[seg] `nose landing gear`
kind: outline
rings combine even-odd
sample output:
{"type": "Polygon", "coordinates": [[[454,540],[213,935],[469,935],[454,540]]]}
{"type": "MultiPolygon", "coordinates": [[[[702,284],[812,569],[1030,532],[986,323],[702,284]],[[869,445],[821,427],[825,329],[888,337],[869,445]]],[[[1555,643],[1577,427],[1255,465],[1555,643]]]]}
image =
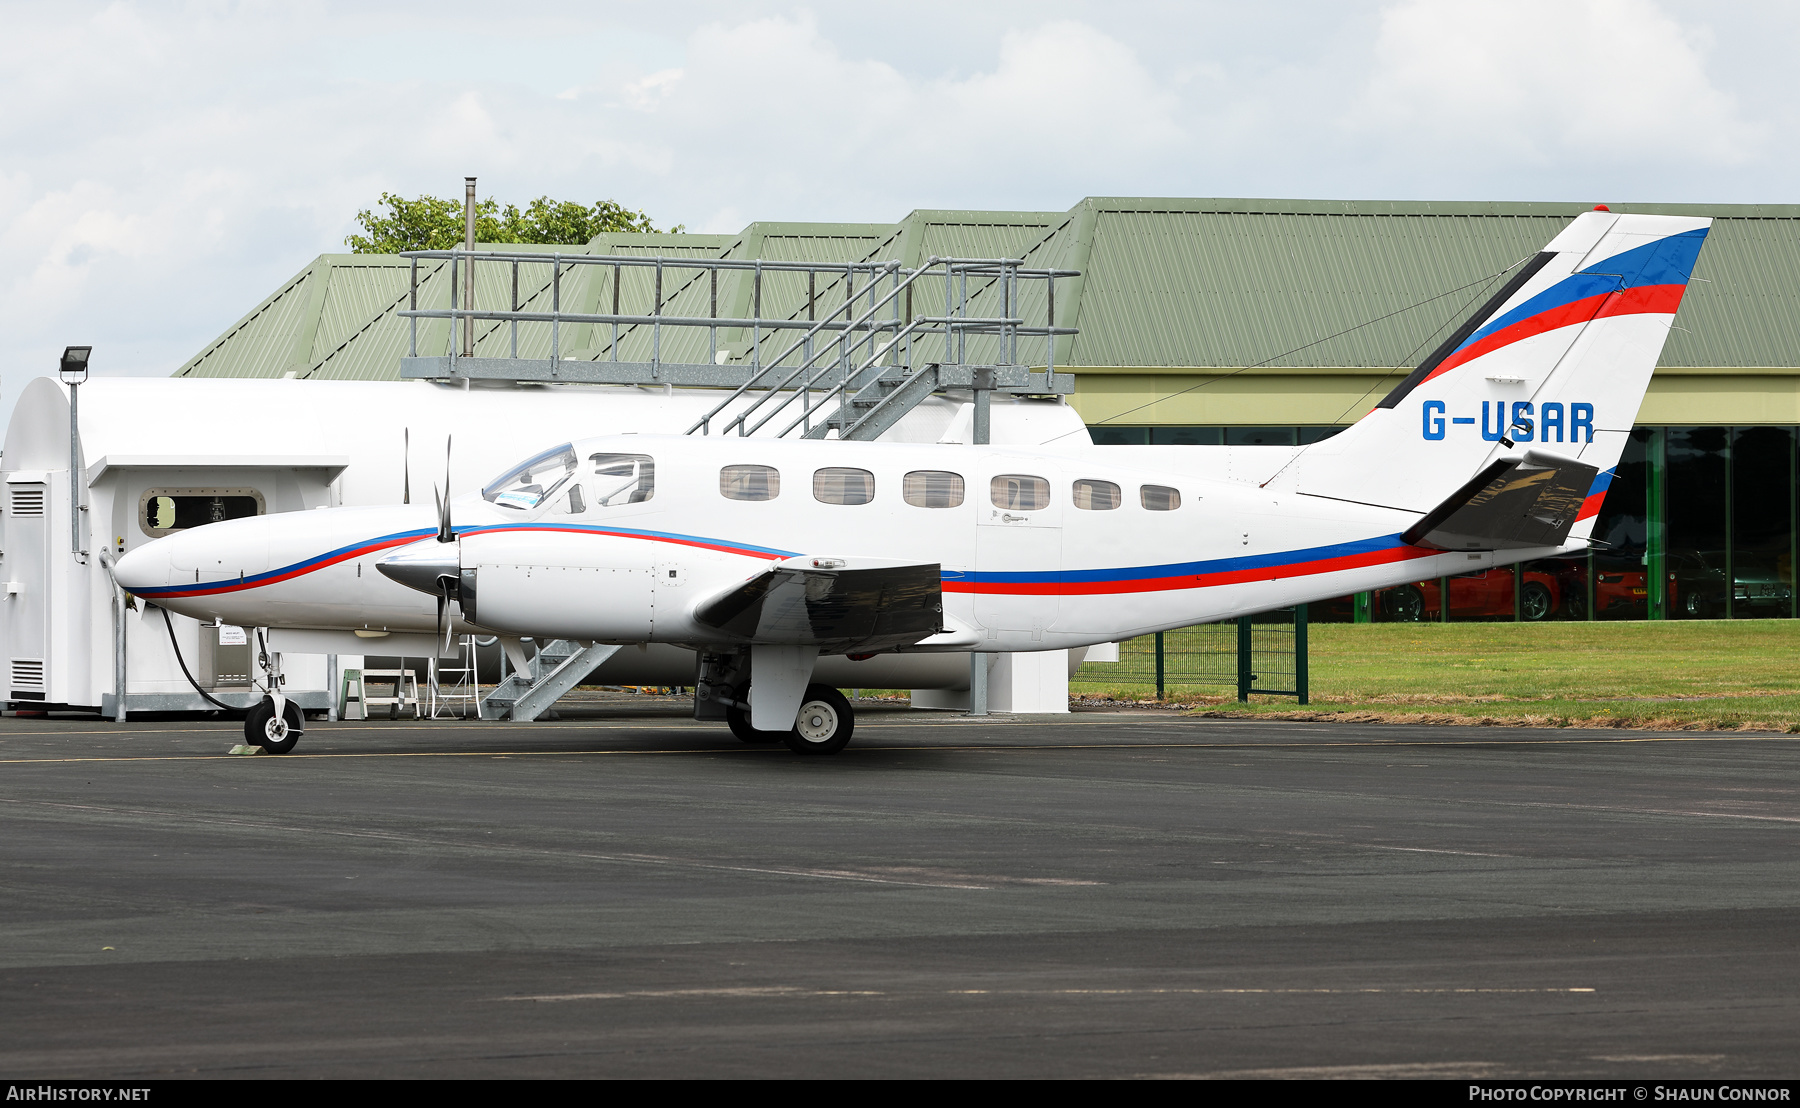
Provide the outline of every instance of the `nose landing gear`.
{"type": "Polygon", "coordinates": [[[245,722],[245,742],[260,747],[268,754],[285,754],[293,749],[304,730],[304,716],[299,706],[287,698],[282,689],[285,679],[281,671],[281,654],[268,651],[261,628],[257,629],[258,663],[263,672],[262,687],[268,691],[265,699],[248,713],[245,722]]]}
{"type": "Polygon", "coordinates": [[[261,746],[267,754],[285,754],[293,749],[304,730],[303,716],[299,707],[291,701],[285,701],[283,712],[278,716],[273,701],[266,698],[247,715],[245,723],[246,742],[251,745],[261,746]]]}

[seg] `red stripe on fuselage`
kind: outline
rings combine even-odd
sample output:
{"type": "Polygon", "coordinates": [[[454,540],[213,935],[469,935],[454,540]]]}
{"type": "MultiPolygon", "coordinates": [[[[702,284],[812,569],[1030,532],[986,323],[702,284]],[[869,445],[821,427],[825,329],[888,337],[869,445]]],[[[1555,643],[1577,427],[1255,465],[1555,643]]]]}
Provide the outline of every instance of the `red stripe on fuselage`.
{"type": "Polygon", "coordinates": [[[1312,561],[1195,575],[1115,581],[1073,582],[976,582],[945,580],[941,586],[944,592],[1019,595],[1091,595],[1183,590],[1250,582],[1269,581],[1407,561],[1432,556],[1442,552],[1418,547],[1403,546],[1312,561]]]}
{"type": "Polygon", "coordinates": [[[1587,322],[1593,319],[1636,314],[1659,313],[1674,314],[1687,286],[1683,284],[1644,286],[1586,298],[1552,309],[1513,324],[1453,353],[1424,379],[1429,381],[1475,359],[1519,341],[1554,330],[1587,322]]]}
{"type": "Polygon", "coordinates": [[[421,541],[421,536],[408,536],[371,544],[341,554],[336,557],[309,563],[273,577],[261,577],[228,584],[204,583],[193,589],[178,591],[159,591],[145,594],[150,601],[198,596],[219,595],[263,587],[288,581],[318,570],[395,547],[408,545],[421,541]]]}

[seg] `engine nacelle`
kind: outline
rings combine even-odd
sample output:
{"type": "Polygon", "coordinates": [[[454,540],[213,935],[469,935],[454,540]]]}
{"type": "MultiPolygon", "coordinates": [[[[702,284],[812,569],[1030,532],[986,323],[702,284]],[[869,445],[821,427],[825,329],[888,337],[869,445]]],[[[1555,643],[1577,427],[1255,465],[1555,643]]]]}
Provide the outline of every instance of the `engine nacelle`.
{"type": "Polygon", "coordinates": [[[497,631],[542,637],[603,641],[646,641],[654,636],[655,568],[651,551],[644,542],[546,531],[532,534],[530,543],[520,543],[517,532],[508,535],[505,555],[491,559],[483,556],[483,535],[468,535],[462,539],[461,570],[457,593],[465,620],[497,631]]]}

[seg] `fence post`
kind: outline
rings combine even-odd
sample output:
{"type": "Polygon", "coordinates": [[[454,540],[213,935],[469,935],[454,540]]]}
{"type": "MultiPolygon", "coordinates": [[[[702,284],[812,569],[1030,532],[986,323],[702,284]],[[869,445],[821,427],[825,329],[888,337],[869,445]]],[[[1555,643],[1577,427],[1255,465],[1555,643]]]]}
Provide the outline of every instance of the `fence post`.
{"type": "Polygon", "coordinates": [[[1159,631],[1155,633],[1155,661],[1156,695],[1159,702],[1165,699],[1165,678],[1164,633],[1159,631]]]}
{"type": "Polygon", "coordinates": [[[1666,499],[1666,428],[1653,428],[1646,443],[1647,482],[1646,487],[1646,549],[1645,554],[1647,597],[1647,620],[1664,620],[1670,618],[1668,593],[1666,499]]]}
{"type": "Polygon", "coordinates": [[[1237,647],[1238,663],[1237,681],[1238,701],[1247,702],[1255,676],[1252,672],[1252,628],[1251,617],[1244,616],[1237,619],[1237,647]]]}
{"type": "Polygon", "coordinates": [[[1295,669],[1298,704],[1303,706],[1308,704],[1309,695],[1308,686],[1308,610],[1306,604],[1298,604],[1295,609],[1295,669]]]}

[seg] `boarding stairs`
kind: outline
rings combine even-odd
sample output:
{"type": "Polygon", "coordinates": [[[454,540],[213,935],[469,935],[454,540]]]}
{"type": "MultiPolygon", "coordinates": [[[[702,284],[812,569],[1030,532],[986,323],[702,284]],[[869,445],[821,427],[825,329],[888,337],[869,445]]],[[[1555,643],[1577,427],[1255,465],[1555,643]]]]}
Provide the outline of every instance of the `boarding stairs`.
{"type": "Polygon", "coordinates": [[[540,718],[556,702],[620,649],[618,645],[594,644],[585,647],[573,640],[551,640],[541,644],[523,667],[517,667],[479,703],[479,717],[484,720],[534,721],[540,718]]]}

